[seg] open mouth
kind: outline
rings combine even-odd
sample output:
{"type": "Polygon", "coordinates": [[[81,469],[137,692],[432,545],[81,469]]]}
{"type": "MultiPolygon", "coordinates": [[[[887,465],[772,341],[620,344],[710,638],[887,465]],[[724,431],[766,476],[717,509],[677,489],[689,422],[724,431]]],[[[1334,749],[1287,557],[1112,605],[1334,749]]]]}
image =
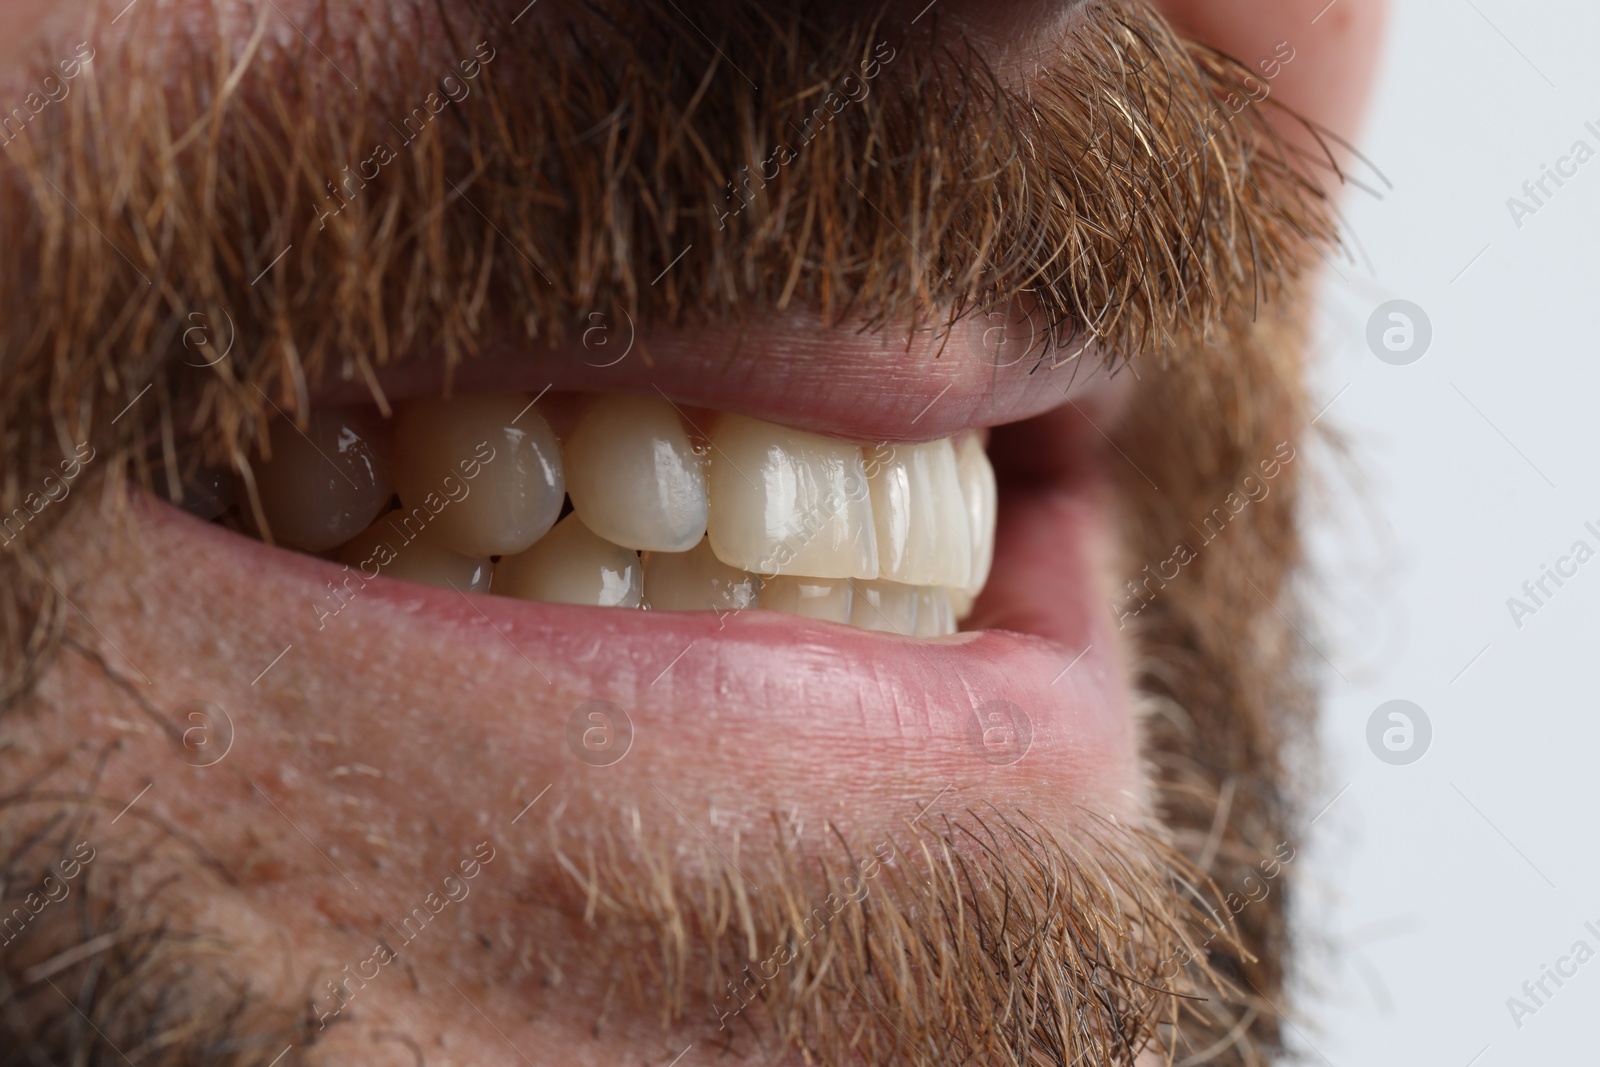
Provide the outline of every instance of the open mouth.
{"type": "MultiPolygon", "coordinates": [[[[467,384],[402,373],[380,380],[380,403],[351,404],[343,387],[315,393],[303,421],[276,411],[264,445],[234,474],[216,471],[189,480],[182,504],[211,528],[172,516],[162,523],[184,557],[218,555],[220,567],[242,574],[272,573],[295,605],[284,632],[311,643],[329,629],[379,626],[404,659],[413,640],[511,647],[510,668],[573,690],[574,702],[598,696],[647,724],[670,687],[680,713],[701,699],[754,729],[783,716],[797,748],[868,716],[874,734],[916,754],[897,774],[1021,768],[1050,779],[1050,804],[1133,812],[1135,748],[1117,639],[1107,621],[1103,583],[1107,494],[1100,481],[1096,426],[1115,419],[1116,381],[984,348],[982,330],[958,328],[942,369],[911,390],[890,362],[893,404],[875,412],[856,389],[811,394],[785,422],[781,392],[739,396],[738,383],[617,368],[623,392],[563,388],[594,383],[580,361],[537,392],[516,389],[541,371],[471,364],[467,384]]],[[[884,768],[869,743],[859,760],[884,768]]],[[[842,349],[866,343],[839,329],[842,349]]]]}

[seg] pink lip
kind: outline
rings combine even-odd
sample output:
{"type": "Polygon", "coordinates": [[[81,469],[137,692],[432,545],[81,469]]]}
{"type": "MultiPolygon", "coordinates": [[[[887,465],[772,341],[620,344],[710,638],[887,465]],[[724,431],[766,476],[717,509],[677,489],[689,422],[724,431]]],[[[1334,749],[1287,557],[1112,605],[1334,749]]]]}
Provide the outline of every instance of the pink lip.
{"type": "MultiPolygon", "coordinates": [[[[635,737],[625,770],[635,780],[683,781],[686,765],[710,804],[736,797],[744,813],[790,810],[798,799],[847,818],[880,810],[887,795],[927,799],[953,786],[969,801],[987,801],[1074,823],[1078,808],[1127,817],[1138,811],[1136,739],[1119,647],[1099,575],[1106,501],[1089,464],[1049,478],[1003,484],[995,571],[971,621],[993,629],[919,641],[755,610],[725,615],[575,607],[461,593],[392,579],[353,580],[343,608],[330,590],[356,572],[311,556],[274,549],[147,500],[138,510],[160,546],[206,577],[209,595],[246,604],[258,630],[261,667],[288,645],[291,671],[275,666],[253,688],[253,696],[273,696],[275,671],[293,678],[355,676],[407,699],[419,672],[431,687],[452,683],[467,707],[475,680],[493,679],[493,692],[526,694],[519,707],[486,707],[426,726],[454,738],[470,735],[488,751],[529,753],[530,766],[572,766],[563,745],[569,710],[598,699],[623,710],[635,737]]],[[[1081,421],[1068,410],[1025,425],[1030,444],[1050,436],[1062,450],[1080,445],[1081,421]]]]}
{"type": "MultiPolygon", "coordinates": [[[[824,328],[811,313],[790,312],[747,328],[716,326],[642,332],[629,322],[598,319],[556,348],[523,342],[494,344],[454,368],[449,385],[456,392],[491,390],[660,393],[683,405],[730,411],[820,433],[864,441],[922,441],[948,436],[972,427],[1000,425],[1032,417],[1070,400],[1082,401],[1105,392],[1110,383],[1092,346],[1069,361],[1078,344],[1065,351],[1045,351],[1039,337],[1042,326],[1020,313],[1007,320],[966,319],[956,324],[943,342],[925,330],[908,344],[903,333],[868,333],[846,327],[824,328]]],[[[442,393],[447,382],[435,359],[386,368],[377,375],[387,400],[442,393]]],[[[372,393],[351,368],[345,381],[326,383],[311,394],[314,405],[370,402],[372,393]]]]}

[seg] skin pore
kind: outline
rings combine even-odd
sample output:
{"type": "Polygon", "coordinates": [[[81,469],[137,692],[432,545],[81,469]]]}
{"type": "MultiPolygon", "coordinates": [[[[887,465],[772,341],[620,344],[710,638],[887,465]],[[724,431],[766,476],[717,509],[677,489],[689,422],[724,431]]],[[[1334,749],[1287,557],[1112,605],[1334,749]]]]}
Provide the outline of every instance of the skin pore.
{"type": "MultiPolygon", "coordinates": [[[[1174,25],[1243,64],[1184,42],[1142,12],[1072,26],[1032,98],[1015,91],[1016,54],[929,53],[909,10],[799,25],[730,4],[720,53],[665,7],[516,39],[499,4],[370,12],[370,38],[328,31],[375,112],[324,107],[335,81],[301,37],[248,13],[176,35],[177,8],[100,12],[94,76],[30,127],[1,163],[15,244],[4,272],[5,511],[70,453],[84,468],[8,556],[6,711],[0,725],[5,902],[28,917],[0,949],[5,1035],[16,1061],[286,1062],[670,1063],[676,1055],[914,1063],[930,1049],[992,1063],[1040,1055],[1121,1064],[1141,1055],[1256,1063],[1278,1045],[1295,798],[1285,782],[1310,706],[1299,650],[1273,604],[1293,612],[1295,463],[1124,630],[1101,608],[1261,464],[1304,439],[1299,338],[1311,244],[1332,241],[1304,123],[1349,136],[1372,59],[1376,4],[1242,4],[1166,5],[1174,25]],[[1001,515],[1001,567],[969,626],[1034,631],[1029,587],[1043,570],[1097,593],[1059,627],[1112,652],[1108,667],[1017,698],[1108,707],[1072,734],[1041,729],[1031,763],[974,761],[939,684],[1000,690],[1038,650],[967,632],[925,652],[925,690],[864,686],[845,642],[818,641],[803,691],[773,706],[763,663],[786,655],[769,620],[684,622],[694,676],[668,674],[647,633],[620,625],[603,644],[563,635],[562,618],[366,587],[324,631],[305,605],[320,563],[183,516],[157,500],[204,464],[246,465],[272,409],[303,410],[345,379],[401,390],[400,370],[522,358],[543,372],[580,356],[572,324],[595,307],[646,320],[654,359],[560,388],[701,390],[669,335],[712,338],[747,309],[823,339],[814,349],[755,337],[727,360],[832,368],[817,380],[894,393],[869,429],[910,441],[945,432],[913,421],[952,376],[905,343],[911,323],[958,320],[945,339],[959,355],[975,320],[1019,301],[1038,312],[1059,355],[1095,320],[1104,366],[1132,365],[1113,396],[1047,411],[1035,360],[972,376],[970,423],[1002,422],[989,447],[1018,507],[1001,515]],[[729,231],[698,203],[790,117],[795,94],[889,39],[896,59],[729,231]],[[312,194],[371,148],[378,114],[403,113],[432,78],[477,56],[476,100],[442,108],[435,136],[321,229],[312,194]],[[1129,95],[1120,60],[1139,53],[1183,77],[1145,82],[1150,157],[1093,154],[1106,119],[1084,103],[1129,95]],[[637,747],[609,769],[575,762],[563,739],[569,708],[600,694],[634,710],[637,747]],[[189,308],[240,330],[238,354],[204,373],[182,360],[189,308]],[[1084,196],[1063,213],[1021,146],[1045,142],[1075,161],[1084,196]],[[1190,140],[1227,88],[1276,55],[1270,95],[1190,140]],[[591,137],[623,100],[650,136],[627,169],[591,137]],[[1021,238],[1080,252],[1063,272],[1021,238]],[[279,222],[291,269],[250,284],[278,249],[279,222]],[[681,241],[701,250],[653,284],[681,241]],[[913,166],[856,168],[876,152],[913,166]],[[1199,181],[1201,160],[1237,179],[1199,181]],[[665,77],[666,54],[696,77],[665,77]]],[[[939,11],[941,40],[1040,42],[1048,6],[939,11]]],[[[70,55],[82,9],[53,11],[32,52],[70,55]]],[[[23,85],[38,78],[27,49],[5,61],[23,85]]]]}

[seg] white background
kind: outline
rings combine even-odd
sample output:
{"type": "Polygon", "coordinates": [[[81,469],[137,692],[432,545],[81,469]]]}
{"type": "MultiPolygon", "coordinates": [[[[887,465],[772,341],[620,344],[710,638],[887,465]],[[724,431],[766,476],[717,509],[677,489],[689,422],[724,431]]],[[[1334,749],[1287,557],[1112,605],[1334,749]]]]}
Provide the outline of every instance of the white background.
{"type": "Polygon", "coordinates": [[[1394,186],[1377,198],[1353,189],[1343,204],[1357,250],[1328,274],[1315,373],[1318,406],[1333,401],[1317,425],[1348,434],[1356,477],[1341,475],[1326,453],[1317,457],[1331,473],[1312,531],[1322,573],[1318,643],[1326,686],[1325,743],[1331,764],[1310,811],[1333,802],[1308,830],[1297,919],[1308,945],[1292,1042],[1308,1063],[1358,1066],[1600,1064],[1600,955],[1517,1027],[1506,1001],[1582,938],[1599,954],[1600,904],[1600,714],[1600,557],[1583,567],[1518,629],[1506,601],[1581,538],[1600,550],[1584,521],[1600,526],[1600,344],[1600,158],[1593,159],[1517,228],[1506,201],[1581,138],[1600,153],[1600,77],[1600,6],[1575,0],[1398,0],[1361,148],[1394,186]],[[1378,305],[1396,297],[1416,302],[1430,318],[1434,337],[1423,359],[1403,367],[1380,362],[1366,344],[1366,321],[1378,305]],[[1380,702],[1414,700],[1432,721],[1433,739],[1423,759],[1390,767],[1368,750],[1365,724],[1380,702]]]}

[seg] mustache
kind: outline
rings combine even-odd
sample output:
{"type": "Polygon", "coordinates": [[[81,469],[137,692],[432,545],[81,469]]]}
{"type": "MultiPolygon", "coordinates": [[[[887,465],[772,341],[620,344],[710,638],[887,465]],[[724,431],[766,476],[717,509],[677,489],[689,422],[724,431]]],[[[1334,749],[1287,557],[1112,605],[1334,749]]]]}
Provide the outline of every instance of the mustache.
{"type": "MultiPolygon", "coordinates": [[[[376,384],[376,369],[415,356],[458,362],[493,337],[554,344],[601,314],[644,324],[748,319],[798,303],[871,326],[937,323],[1026,304],[1044,352],[1093,347],[1111,361],[1185,345],[1238,305],[1254,306],[1332,229],[1309,162],[1278,141],[1266,117],[1277,105],[1253,71],[1183,39],[1145,5],[1091,0],[1073,14],[1052,68],[1004,77],[961,39],[909,37],[878,19],[830,23],[744,1],[718,5],[716,41],[705,39],[671,4],[599,2],[544,11],[538,33],[511,33],[503,4],[393,6],[334,22],[326,9],[310,23],[333,40],[322,58],[266,39],[267,7],[247,37],[199,24],[162,38],[153,19],[82,67],[72,94],[42,110],[8,145],[0,219],[17,242],[0,271],[0,304],[27,311],[0,324],[0,363],[8,380],[48,386],[58,423],[21,436],[9,456],[83,440],[162,441],[169,482],[177,437],[163,404],[142,404],[109,426],[133,394],[151,384],[212,436],[210,455],[238,459],[261,432],[274,395],[289,412],[304,411],[309,383],[331,375],[376,384]],[[191,346],[197,327],[215,335],[199,359],[191,346]]],[[[38,424],[18,388],[0,394],[7,426],[38,424]]]]}
{"type": "MultiPolygon", "coordinates": [[[[677,828],[622,810],[606,832],[549,821],[545,852],[532,869],[505,870],[492,841],[460,847],[460,862],[418,885],[410,914],[374,917],[370,949],[276,983],[252,983],[236,970],[248,957],[226,928],[192,919],[196,877],[234,883],[161,826],[140,826],[138,847],[74,866],[77,893],[39,912],[0,960],[0,1031],[20,1058],[63,1063],[101,1041],[144,1050],[155,1064],[264,1064],[288,1043],[305,1052],[339,1037],[363,1001],[413,967],[411,941],[455,937],[463,922],[498,931],[502,948],[479,963],[481,981],[527,982],[526,962],[514,942],[560,945],[540,927],[587,930],[583,946],[540,959],[565,981],[608,992],[593,1003],[592,1031],[639,1013],[743,1055],[788,1049],[821,1063],[1132,1063],[1142,1054],[1192,1056],[1210,1039],[1189,1017],[1202,1014],[1220,1031],[1236,1020],[1242,997],[1206,963],[1209,949],[1237,946],[1231,919],[1241,908],[1155,837],[1091,817],[1070,841],[1050,833],[1019,811],[928,810],[855,840],[832,827],[804,849],[776,816],[767,849],[750,838],[732,854],[690,845],[677,828]],[[514,921],[450,907],[477,893],[509,890],[518,902],[514,921]],[[78,1026],[59,1001],[65,995],[102,1030],[78,1026]]],[[[17,798],[0,861],[10,884],[31,887],[42,864],[73,852],[65,833],[104,843],[103,819],[121,806],[104,797],[43,792],[17,798]]],[[[1252,901],[1264,898],[1288,857],[1264,858],[1252,901]]]]}

